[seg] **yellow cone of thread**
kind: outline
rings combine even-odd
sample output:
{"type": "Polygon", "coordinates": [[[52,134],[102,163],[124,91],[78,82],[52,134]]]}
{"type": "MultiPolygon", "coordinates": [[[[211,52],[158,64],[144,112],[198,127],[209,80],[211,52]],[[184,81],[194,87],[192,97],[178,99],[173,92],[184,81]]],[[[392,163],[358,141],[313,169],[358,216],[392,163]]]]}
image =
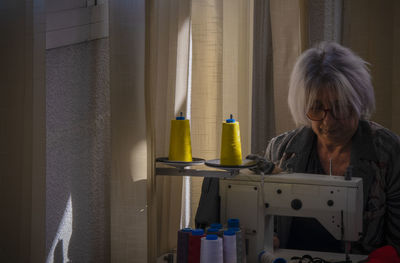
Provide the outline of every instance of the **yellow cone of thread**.
{"type": "Polygon", "coordinates": [[[220,164],[223,165],[232,166],[241,165],[242,163],[241,143],[240,132],[239,122],[233,120],[233,122],[224,122],[222,125],[221,153],[220,158],[220,164]]]}
{"type": "Polygon", "coordinates": [[[168,160],[173,161],[192,162],[192,151],[191,147],[190,128],[189,120],[181,119],[171,120],[170,144],[169,151],[169,155],[168,160]]]}

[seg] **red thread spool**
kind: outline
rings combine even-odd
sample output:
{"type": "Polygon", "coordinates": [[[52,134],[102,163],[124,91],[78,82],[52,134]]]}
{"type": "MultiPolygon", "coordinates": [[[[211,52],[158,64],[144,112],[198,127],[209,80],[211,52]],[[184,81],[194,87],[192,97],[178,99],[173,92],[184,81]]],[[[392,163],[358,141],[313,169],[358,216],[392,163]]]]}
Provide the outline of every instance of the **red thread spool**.
{"type": "Polygon", "coordinates": [[[204,234],[204,230],[202,229],[196,229],[194,230],[193,230],[191,235],[189,238],[189,248],[188,263],[200,263],[201,240],[201,238],[205,236],[204,234]]]}

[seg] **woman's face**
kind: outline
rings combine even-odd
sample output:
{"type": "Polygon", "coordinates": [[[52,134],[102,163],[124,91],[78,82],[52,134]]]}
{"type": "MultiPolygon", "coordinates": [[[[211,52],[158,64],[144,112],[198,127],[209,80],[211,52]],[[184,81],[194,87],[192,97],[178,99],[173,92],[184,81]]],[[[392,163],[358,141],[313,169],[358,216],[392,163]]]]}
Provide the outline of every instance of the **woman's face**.
{"type": "Polygon", "coordinates": [[[320,92],[313,104],[312,110],[321,114],[318,118],[310,118],[311,109],[307,114],[311,121],[311,127],[314,132],[322,142],[332,144],[343,144],[348,142],[357,130],[359,118],[353,112],[350,107],[346,114],[338,112],[338,102],[336,94],[326,89],[325,92],[320,92]],[[311,120],[312,119],[319,119],[317,120],[311,120]]]}

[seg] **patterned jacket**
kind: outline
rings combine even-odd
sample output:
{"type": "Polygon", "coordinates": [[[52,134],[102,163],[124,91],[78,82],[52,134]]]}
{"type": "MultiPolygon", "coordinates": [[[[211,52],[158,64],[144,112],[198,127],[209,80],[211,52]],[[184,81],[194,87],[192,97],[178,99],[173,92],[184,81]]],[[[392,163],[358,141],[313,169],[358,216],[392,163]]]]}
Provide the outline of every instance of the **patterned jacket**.
{"type": "MultiPolygon", "coordinates": [[[[350,163],[353,167],[352,174],[356,177],[362,177],[364,194],[363,235],[360,241],[353,244],[352,253],[369,253],[373,250],[385,245],[393,245],[400,256],[400,140],[399,136],[385,128],[373,122],[360,120],[358,128],[352,140],[351,158],[350,163]]],[[[311,128],[304,126],[280,135],[272,139],[267,148],[265,157],[273,162],[284,170],[289,170],[295,172],[306,172],[307,159],[310,155],[313,140],[315,135],[311,128]]],[[[291,219],[287,218],[278,218],[277,230],[282,246],[286,244],[288,237],[291,219]]]]}

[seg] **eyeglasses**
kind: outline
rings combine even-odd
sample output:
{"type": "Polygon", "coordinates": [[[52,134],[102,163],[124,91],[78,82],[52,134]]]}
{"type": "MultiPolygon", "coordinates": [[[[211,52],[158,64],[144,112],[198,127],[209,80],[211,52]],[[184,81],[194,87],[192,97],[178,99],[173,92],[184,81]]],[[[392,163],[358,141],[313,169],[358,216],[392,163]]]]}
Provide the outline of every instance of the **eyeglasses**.
{"type": "Polygon", "coordinates": [[[349,111],[345,112],[343,110],[339,110],[339,108],[338,107],[333,109],[325,109],[321,108],[317,107],[319,108],[312,108],[308,111],[306,115],[310,120],[315,121],[322,121],[326,116],[328,111],[335,120],[342,120],[347,119],[351,116],[352,110],[350,106],[348,110],[349,111]]]}

